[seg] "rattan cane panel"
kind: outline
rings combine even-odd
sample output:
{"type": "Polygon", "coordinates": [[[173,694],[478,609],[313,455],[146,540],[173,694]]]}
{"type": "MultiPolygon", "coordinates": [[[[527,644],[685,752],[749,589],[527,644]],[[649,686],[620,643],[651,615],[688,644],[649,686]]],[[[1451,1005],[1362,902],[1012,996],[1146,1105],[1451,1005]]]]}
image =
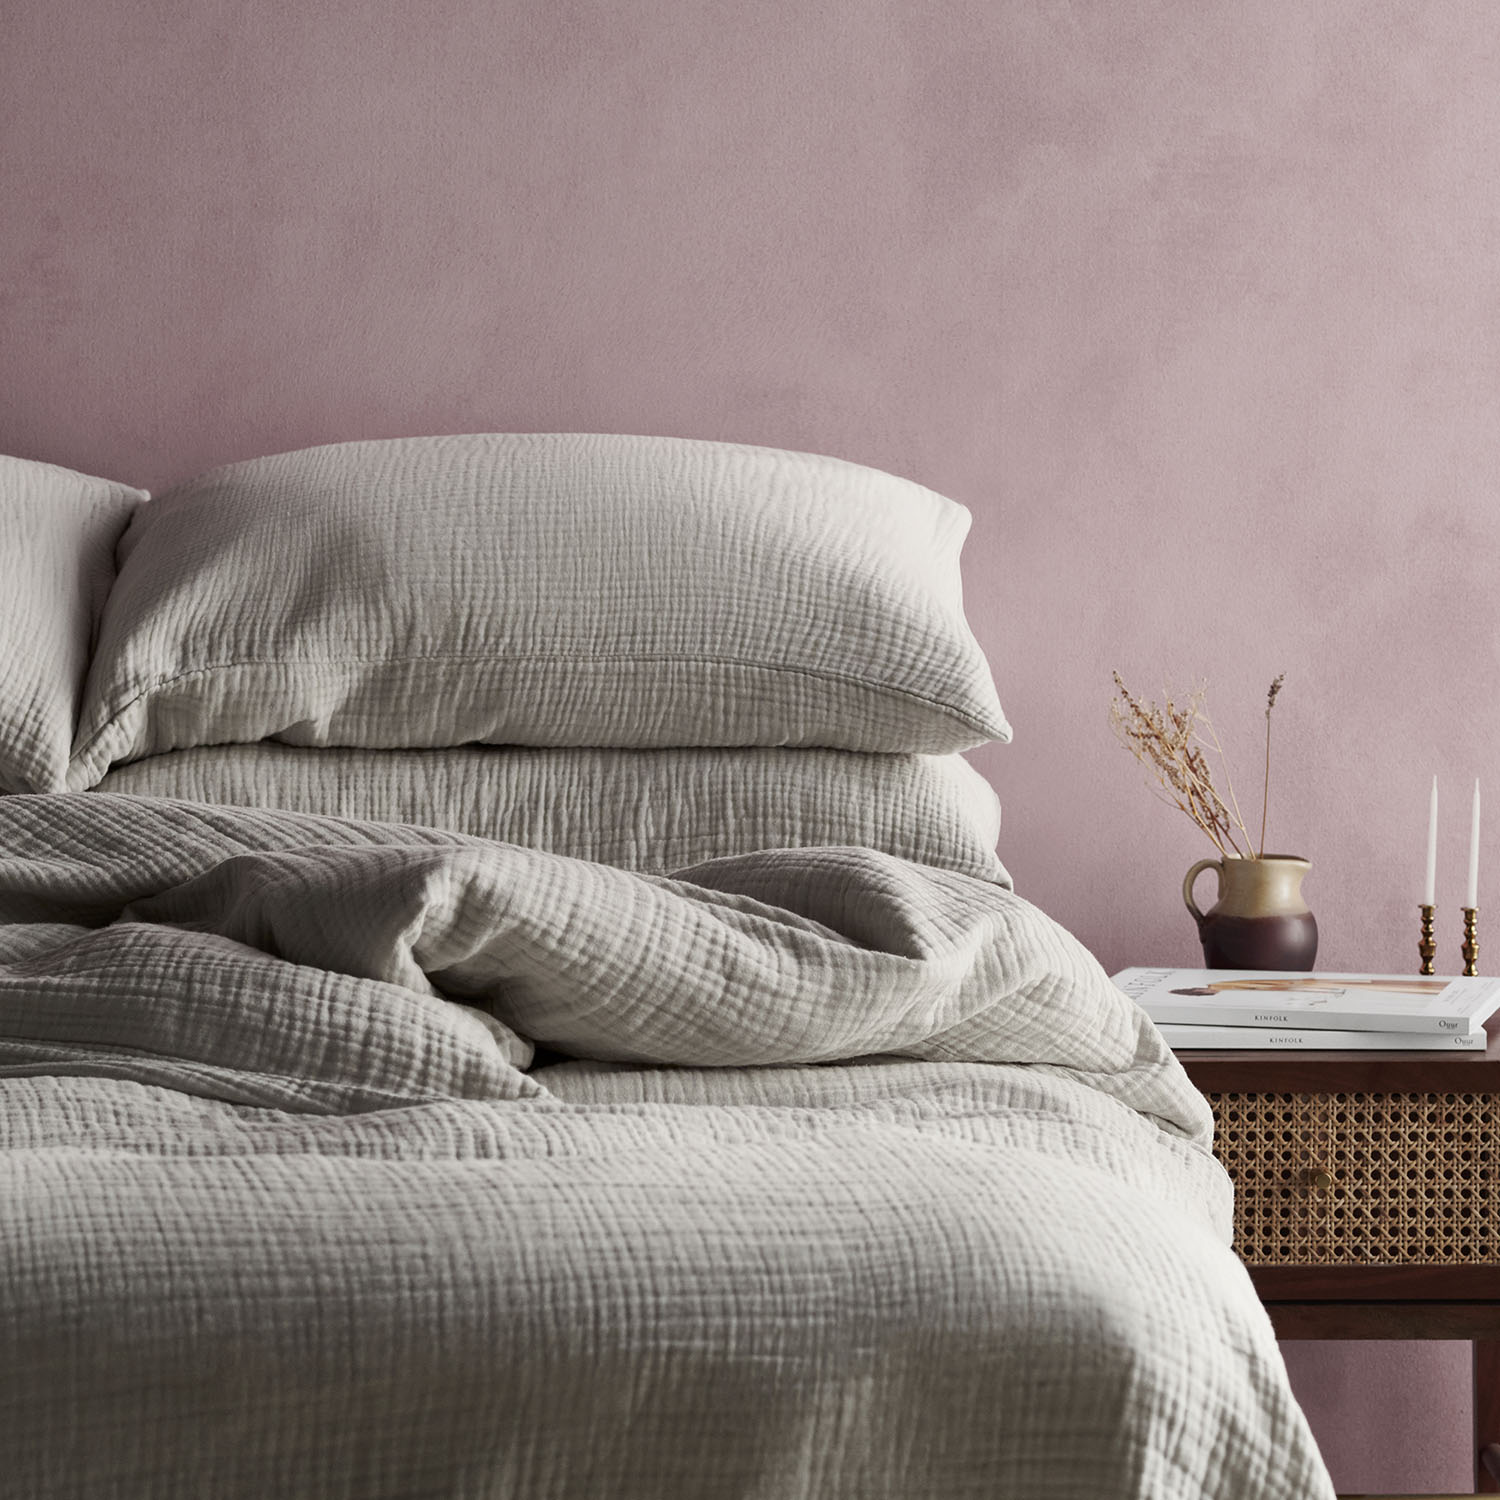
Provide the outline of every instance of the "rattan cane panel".
{"type": "Polygon", "coordinates": [[[1251,1265],[1416,1264],[1500,1264],[1500,1095],[1446,1093],[1226,1094],[1209,1094],[1216,1121],[1216,1152],[1236,1184],[1235,1242],[1241,1257],[1251,1265]],[[1322,1168],[1333,1179],[1326,1189],[1311,1185],[1307,1175],[1322,1168]]]}

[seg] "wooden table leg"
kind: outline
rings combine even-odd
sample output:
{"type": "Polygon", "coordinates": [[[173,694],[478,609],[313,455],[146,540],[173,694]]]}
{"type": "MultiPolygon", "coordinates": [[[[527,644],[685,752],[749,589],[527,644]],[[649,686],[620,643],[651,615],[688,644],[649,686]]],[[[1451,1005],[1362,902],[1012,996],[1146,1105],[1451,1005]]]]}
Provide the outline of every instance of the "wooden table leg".
{"type": "Polygon", "coordinates": [[[1473,1340],[1473,1384],[1476,1493],[1484,1494],[1500,1493],[1500,1337],[1473,1340]]]}

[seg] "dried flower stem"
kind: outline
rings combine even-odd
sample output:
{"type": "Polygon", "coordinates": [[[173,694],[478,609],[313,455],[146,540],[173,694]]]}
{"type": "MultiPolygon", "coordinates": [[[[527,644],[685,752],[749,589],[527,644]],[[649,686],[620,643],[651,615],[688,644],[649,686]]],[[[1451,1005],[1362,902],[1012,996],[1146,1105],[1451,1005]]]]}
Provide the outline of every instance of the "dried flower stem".
{"type": "Polygon", "coordinates": [[[1117,737],[1154,776],[1157,796],[1187,814],[1213,843],[1223,857],[1263,858],[1270,769],[1270,713],[1285,676],[1278,675],[1268,693],[1265,779],[1259,852],[1241,814],[1222,744],[1205,704],[1205,691],[1200,687],[1192,692],[1185,703],[1177,703],[1164,691],[1162,705],[1141,700],[1127,689],[1117,671],[1113,675],[1116,693],[1110,704],[1110,721],[1117,737]],[[1227,803],[1217,790],[1206,751],[1217,757],[1228,797],[1227,803]]]}
{"type": "Polygon", "coordinates": [[[1224,772],[1226,789],[1235,825],[1244,836],[1247,854],[1249,854],[1252,842],[1238,805],[1227,758],[1206,706],[1201,713],[1201,728],[1198,734],[1199,739],[1216,753],[1224,772]]]}
{"type": "Polygon", "coordinates": [[[1285,673],[1279,673],[1274,679],[1269,687],[1265,712],[1266,723],[1265,740],[1265,775],[1259,857],[1264,858],[1266,821],[1269,795],[1271,733],[1271,713],[1284,681],[1285,673]]]}
{"type": "Polygon", "coordinates": [[[1254,857],[1250,837],[1236,808],[1232,813],[1218,793],[1204,748],[1210,748],[1223,757],[1210,723],[1208,737],[1199,732],[1204,720],[1202,688],[1193,692],[1185,704],[1178,704],[1167,694],[1161,706],[1140,700],[1128,690],[1117,672],[1114,677],[1117,694],[1110,706],[1111,723],[1118,738],[1154,776],[1162,797],[1188,815],[1225,857],[1254,857]],[[1236,836],[1236,828],[1243,837],[1243,846],[1236,836]]]}

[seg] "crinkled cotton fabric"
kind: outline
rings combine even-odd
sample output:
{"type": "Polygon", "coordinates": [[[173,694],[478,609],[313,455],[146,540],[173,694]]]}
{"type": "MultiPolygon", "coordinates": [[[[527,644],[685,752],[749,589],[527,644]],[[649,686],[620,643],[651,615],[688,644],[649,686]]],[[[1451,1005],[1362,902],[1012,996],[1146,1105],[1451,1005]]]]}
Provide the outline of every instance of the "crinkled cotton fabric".
{"type": "Polygon", "coordinates": [[[93,794],[0,799],[0,1337],[0,1483],[37,1500],[119,1493],[307,1496],[774,1497],[789,1499],[1101,1496],[1241,1500],[1332,1496],[1248,1277],[1228,1248],[1230,1186],[1209,1152],[1209,1113],[1156,1032],[1073,939],[1003,886],[860,849],[753,854],[652,877],[436,830],[93,794]]]}
{"type": "Polygon", "coordinates": [[[726,443],[600,434],[484,434],[329,445],[223,467],[171,489],[136,515],[120,546],[120,573],[104,613],[67,785],[94,786],[111,765],[177,749],[269,739],[300,746],[431,748],[474,743],[593,747],[816,746],[876,752],[952,753],[1010,734],[986,662],[964,618],[958,555],[970,521],[965,508],[912,482],[836,459],[726,443]]]}
{"type": "Polygon", "coordinates": [[[56,792],[64,786],[94,634],[115,572],[115,546],[136,507],[148,499],[145,491],[48,464],[0,455],[0,792],[56,792]]]}
{"type": "Polygon", "coordinates": [[[961,757],[768,748],[629,750],[469,747],[421,751],[299,748],[264,742],[171,752],[119,767],[106,775],[97,790],[391,822],[415,822],[626,868],[661,873],[705,860],[764,849],[818,845],[856,845],[1010,884],[996,853],[1001,807],[990,785],[961,757]]]}

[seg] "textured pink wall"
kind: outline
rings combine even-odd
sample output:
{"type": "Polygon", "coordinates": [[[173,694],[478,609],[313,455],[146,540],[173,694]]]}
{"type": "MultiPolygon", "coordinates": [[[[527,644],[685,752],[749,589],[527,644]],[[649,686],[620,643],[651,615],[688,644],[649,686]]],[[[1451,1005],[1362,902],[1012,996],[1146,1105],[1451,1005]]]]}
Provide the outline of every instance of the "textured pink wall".
{"type": "MultiPolygon", "coordinates": [[[[1442,944],[1454,962],[1465,778],[1490,773],[1500,722],[1490,576],[1500,540],[1496,171],[1500,142],[1496,12],[1488,0],[1426,7],[1355,0],[1134,3],[656,0],[652,4],[241,0],[8,0],[0,60],[0,448],[155,486],[219,461],[341,437],[479,429],[598,429],[721,437],[830,452],[922,479],[974,508],[969,603],[1018,731],[1016,745],[977,757],[1007,803],[1004,853],[1026,892],[1078,931],[1110,964],[1195,958],[1175,887],[1200,846],[1184,820],[1156,805],[1104,722],[1110,667],[1143,685],[1207,678],[1245,790],[1253,787],[1265,683],[1286,670],[1270,843],[1309,856],[1326,965],[1409,965],[1428,776],[1443,776],[1442,944]]],[[[1443,1345],[1423,1367],[1424,1412],[1382,1403],[1407,1366],[1386,1353],[1360,1364],[1358,1396],[1302,1365],[1330,1451],[1366,1439],[1361,1485],[1410,1484],[1400,1432],[1422,1428],[1427,1480],[1455,1486],[1464,1475],[1462,1352],[1443,1345]]],[[[1500,881],[1500,813],[1486,842],[1486,886],[1500,881]]]]}

